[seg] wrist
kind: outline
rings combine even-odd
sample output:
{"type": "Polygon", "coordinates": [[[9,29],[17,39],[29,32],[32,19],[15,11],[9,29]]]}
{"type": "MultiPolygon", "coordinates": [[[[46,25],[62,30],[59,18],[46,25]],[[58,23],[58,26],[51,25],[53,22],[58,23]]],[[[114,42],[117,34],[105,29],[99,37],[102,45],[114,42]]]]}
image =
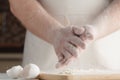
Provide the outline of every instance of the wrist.
{"type": "Polygon", "coordinates": [[[57,43],[57,41],[61,38],[62,32],[61,32],[64,27],[63,25],[59,24],[55,26],[54,25],[53,29],[49,29],[50,31],[48,34],[48,42],[53,45],[56,43],[57,43]]]}

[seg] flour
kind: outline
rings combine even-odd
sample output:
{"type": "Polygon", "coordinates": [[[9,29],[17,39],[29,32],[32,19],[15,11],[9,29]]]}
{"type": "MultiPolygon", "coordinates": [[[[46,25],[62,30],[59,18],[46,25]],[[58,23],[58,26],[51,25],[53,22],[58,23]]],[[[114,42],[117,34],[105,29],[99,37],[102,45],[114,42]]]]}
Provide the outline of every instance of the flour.
{"type": "Polygon", "coordinates": [[[79,75],[95,75],[108,74],[120,74],[120,71],[114,71],[116,70],[112,71],[114,70],[101,69],[89,69],[85,70],[83,69],[79,70],[75,69],[66,69],[58,73],[61,74],[66,75],[66,74],[79,75]]]}

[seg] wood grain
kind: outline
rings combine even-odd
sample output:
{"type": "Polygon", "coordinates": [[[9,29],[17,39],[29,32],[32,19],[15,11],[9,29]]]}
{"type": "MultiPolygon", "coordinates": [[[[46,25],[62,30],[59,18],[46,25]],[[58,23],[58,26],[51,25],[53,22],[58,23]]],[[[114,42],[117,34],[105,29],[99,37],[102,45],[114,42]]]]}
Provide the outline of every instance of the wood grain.
{"type": "Polygon", "coordinates": [[[92,75],[66,75],[52,74],[41,74],[37,77],[41,80],[120,80],[120,74],[106,74],[92,75]]]}

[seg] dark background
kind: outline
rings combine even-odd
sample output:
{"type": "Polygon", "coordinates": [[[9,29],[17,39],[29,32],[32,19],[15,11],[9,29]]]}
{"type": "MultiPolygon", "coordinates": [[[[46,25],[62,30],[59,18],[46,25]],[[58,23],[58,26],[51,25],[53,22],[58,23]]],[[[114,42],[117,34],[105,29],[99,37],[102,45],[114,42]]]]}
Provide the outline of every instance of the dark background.
{"type": "Polygon", "coordinates": [[[24,41],[25,35],[25,29],[15,16],[12,16],[14,15],[10,12],[8,0],[0,0],[0,52],[10,53],[11,52],[23,52],[24,41]]]}

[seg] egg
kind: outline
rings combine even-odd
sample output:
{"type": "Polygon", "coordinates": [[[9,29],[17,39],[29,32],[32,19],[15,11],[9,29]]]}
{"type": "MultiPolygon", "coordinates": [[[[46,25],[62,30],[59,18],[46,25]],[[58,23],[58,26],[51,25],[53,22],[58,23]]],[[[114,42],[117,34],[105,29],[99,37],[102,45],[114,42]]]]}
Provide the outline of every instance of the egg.
{"type": "Polygon", "coordinates": [[[17,66],[15,66],[7,70],[6,73],[9,77],[14,78],[18,78],[21,73],[23,70],[23,68],[19,65],[17,66]]]}
{"type": "Polygon", "coordinates": [[[30,64],[26,65],[23,69],[23,70],[20,75],[21,78],[35,78],[40,74],[40,70],[38,66],[34,64],[30,64]]]}

